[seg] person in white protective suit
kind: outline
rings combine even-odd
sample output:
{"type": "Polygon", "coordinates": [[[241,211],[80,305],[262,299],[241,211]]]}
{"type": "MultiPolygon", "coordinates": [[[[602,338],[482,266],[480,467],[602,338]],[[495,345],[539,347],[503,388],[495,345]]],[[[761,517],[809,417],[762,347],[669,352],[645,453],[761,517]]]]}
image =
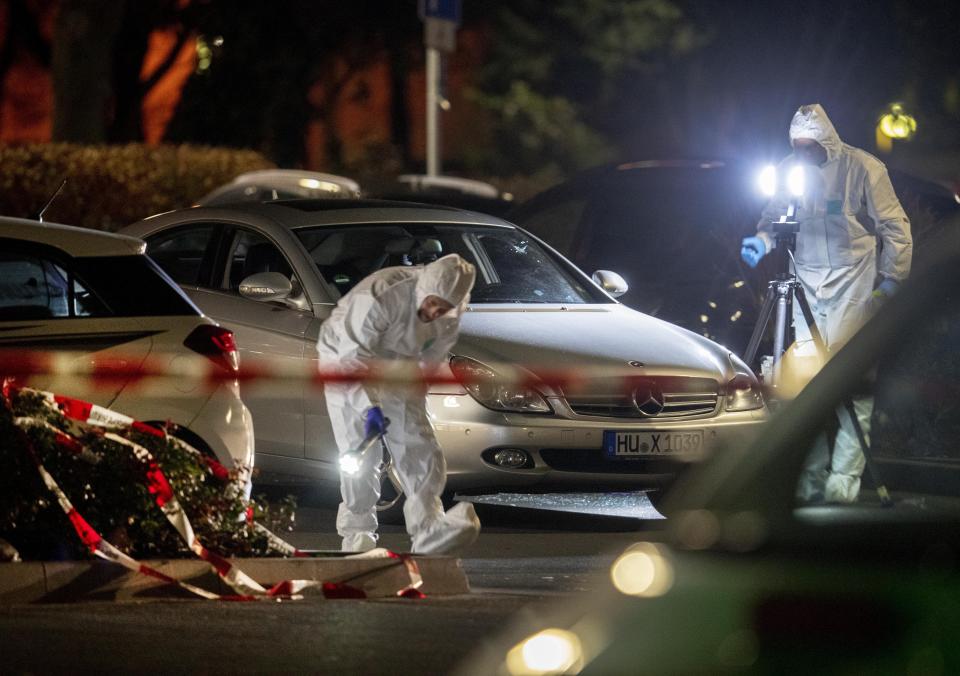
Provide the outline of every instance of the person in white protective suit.
{"type": "MultiPolygon", "coordinates": [[[[386,268],[369,275],[342,297],[321,330],[317,346],[322,369],[363,370],[372,362],[387,360],[408,360],[426,367],[439,365],[457,340],[461,314],[465,311],[475,279],[475,267],[454,253],[423,266],[386,268]]],[[[345,384],[327,383],[325,393],[333,430],[341,455],[357,448],[372,433],[382,432],[387,418],[386,440],[405,495],[404,514],[414,553],[447,553],[474,542],[481,527],[471,503],[460,503],[444,514],[440,497],[446,482],[446,463],[426,414],[424,385],[384,388],[375,383],[360,382],[345,384]]],[[[376,505],[380,496],[380,452],[367,452],[355,474],[341,473],[341,502],[336,520],[344,551],[365,551],[376,547],[377,533],[376,505]]]]}
{"type": "MultiPolygon", "coordinates": [[[[809,302],[829,356],[845,344],[873,314],[886,297],[893,295],[910,272],[912,253],[911,225],[897,198],[883,163],[872,155],[842,142],[821,105],[814,104],[801,106],[792,119],[789,132],[793,153],[777,167],[780,176],[798,162],[806,165],[806,187],[797,209],[799,232],[796,239],[795,272],[809,302]]],[[[857,500],[865,461],[854,426],[845,407],[838,411],[840,422],[831,457],[825,435],[821,435],[809,458],[797,493],[801,500],[849,503],[857,500]]],[[[785,213],[789,198],[781,188],[764,210],[755,237],[744,238],[741,256],[752,267],[775,245],[771,223],[785,213]]],[[[799,307],[794,303],[794,323],[797,343],[795,354],[815,355],[816,349],[799,307]]],[[[873,400],[869,397],[854,397],[853,406],[864,433],[869,437],[873,400]]]]}

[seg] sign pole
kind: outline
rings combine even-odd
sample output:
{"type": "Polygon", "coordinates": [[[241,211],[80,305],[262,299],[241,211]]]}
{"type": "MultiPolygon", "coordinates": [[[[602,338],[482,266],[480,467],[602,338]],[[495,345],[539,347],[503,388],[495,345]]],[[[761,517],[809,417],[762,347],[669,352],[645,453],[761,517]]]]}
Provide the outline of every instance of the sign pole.
{"type": "Polygon", "coordinates": [[[461,20],[461,0],[418,0],[418,13],[424,24],[426,100],[426,176],[435,177],[441,173],[440,102],[440,76],[442,52],[452,53],[456,48],[456,32],[461,20]]]}
{"type": "Polygon", "coordinates": [[[439,109],[439,97],[440,53],[438,49],[427,46],[426,51],[426,174],[431,177],[439,175],[441,171],[440,164],[439,109]]]}

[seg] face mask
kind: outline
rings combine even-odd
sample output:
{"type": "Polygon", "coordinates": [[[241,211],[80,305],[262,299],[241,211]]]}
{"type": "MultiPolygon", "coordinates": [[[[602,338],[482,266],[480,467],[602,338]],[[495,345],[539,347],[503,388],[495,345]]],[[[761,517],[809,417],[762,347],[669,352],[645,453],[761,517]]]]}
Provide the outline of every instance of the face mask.
{"type": "Polygon", "coordinates": [[[421,348],[421,352],[425,349],[424,345],[429,341],[432,342],[436,335],[436,326],[437,320],[430,322],[424,322],[419,320],[415,322],[415,332],[416,342],[421,348]]]}
{"type": "Polygon", "coordinates": [[[812,166],[818,166],[823,163],[827,159],[825,151],[820,146],[795,146],[794,153],[796,157],[801,163],[812,166]]]}

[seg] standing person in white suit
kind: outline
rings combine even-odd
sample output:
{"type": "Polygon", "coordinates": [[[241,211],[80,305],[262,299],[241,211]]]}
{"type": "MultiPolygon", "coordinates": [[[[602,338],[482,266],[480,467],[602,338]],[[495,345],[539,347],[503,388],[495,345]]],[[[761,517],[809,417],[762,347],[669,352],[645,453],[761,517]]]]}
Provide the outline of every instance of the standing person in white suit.
{"type": "MultiPolygon", "coordinates": [[[[829,354],[838,351],[863,325],[884,299],[894,294],[910,273],[912,250],[910,223],[896,196],[884,164],[872,155],[842,142],[821,105],[802,105],[792,119],[789,132],[793,152],[778,167],[784,171],[798,162],[806,166],[807,185],[795,215],[800,227],[796,240],[795,271],[811,307],[817,325],[829,354]]],[[[800,499],[847,503],[857,501],[865,459],[847,410],[839,410],[840,423],[831,457],[824,437],[819,441],[810,458],[799,491],[800,499]]],[[[790,199],[782,187],[763,211],[756,236],[744,238],[741,256],[752,267],[775,246],[771,223],[785,212],[790,199]]],[[[794,317],[798,353],[815,354],[812,338],[795,302],[794,317]]],[[[852,402],[864,433],[869,435],[873,401],[871,397],[858,397],[852,402]]]]}
{"type": "MultiPolygon", "coordinates": [[[[454,253],[425,266],[385,268],[369,275],[343,296],[322,328],[318,342],[320,368],[362,372],[369,364],[386,360],[415,361],[428,368],[442,362],[458,338],[460,316],[465,311],[475,279],[475,267],[454,253]]],[[[384,432],[405,495],[404,514],[414,553],[447,553],[468,545],[476,539],[480,525],[471,503],[460,503],[445,514],[440,500],[446,481],[446,464],[425,411],[425,386],[414,384],[400,388],[386,388],[374,383],[328,383],[324,389],[334,434],[341,454],[356,448],[371,434],[384,432]]],[[[366,452],[356,474],[341,473],[342,500],[336,520],[344,551],[366,551],[377,546],[376,505],[380,495],[380,453],[366,452]]]]}

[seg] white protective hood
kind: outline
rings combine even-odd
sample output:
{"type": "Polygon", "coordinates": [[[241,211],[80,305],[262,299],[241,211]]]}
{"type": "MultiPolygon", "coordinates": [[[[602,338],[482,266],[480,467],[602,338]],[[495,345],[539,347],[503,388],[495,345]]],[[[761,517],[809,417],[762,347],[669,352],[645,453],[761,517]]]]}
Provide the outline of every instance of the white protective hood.
{"type": "Polygon", "coordinates": [[[470,294],[474,284],[476,275],[475,267],[456,254],[449,254],[425,266],[416,282],[415,295],[415,307],[419,308],[426,297],[433,295],[443,299],[453,305],[454,309],[448,316],[460,316],[469,302],[470,294]]]}
{"type": "Polygon", "coordinates": [[[839,157],[843,144],[833,125],[822,106],[817,103],[801,106],[795,114],[790,124],[789,135],[791,146],[795,140],[801,138],[814,140],[827,150],[828,161],[834,161],[839,157]]]}

